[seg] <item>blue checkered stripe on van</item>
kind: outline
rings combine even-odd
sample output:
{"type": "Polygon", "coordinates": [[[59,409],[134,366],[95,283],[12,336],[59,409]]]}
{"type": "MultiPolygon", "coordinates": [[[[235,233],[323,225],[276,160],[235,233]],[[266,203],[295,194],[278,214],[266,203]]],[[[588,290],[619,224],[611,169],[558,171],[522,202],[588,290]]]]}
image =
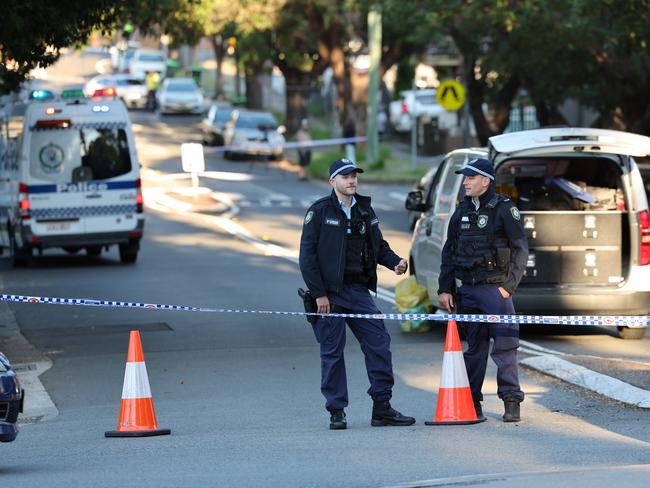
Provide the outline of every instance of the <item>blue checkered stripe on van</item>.
{"type": "Polygon", "coordinates": [[[135,204],[124,204],[120,205],[89,206],[79,207],[46,208],[40,209],[31,209],[31,216],[36,219],[54,219],[77,218],[89,216],[97,216],[123,214],[131,214],[136,213],[137,207],[135,204]]]}
{"type": "Polygon", "coordinates": [[[79,129],[83,128],[100,129],[122,129],[126,127],[126,122],[120,121],[102,121],[98,122],[91,122],[73,123],[67,127],[55,126],[39,126],[35,125],[30,128],[33,131],[45,131],[58,130],[79,129]]]}

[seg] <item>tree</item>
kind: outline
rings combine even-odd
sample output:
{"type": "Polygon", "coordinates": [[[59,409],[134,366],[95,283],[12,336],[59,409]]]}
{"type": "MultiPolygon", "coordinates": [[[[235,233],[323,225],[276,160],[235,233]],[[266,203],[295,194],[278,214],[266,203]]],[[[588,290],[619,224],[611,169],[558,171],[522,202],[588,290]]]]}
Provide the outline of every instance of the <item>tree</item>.
{"type": "Polygon", "coordinates": [[[85,42],[90,33],[96,29],[110,30],[118,24],[122,10],[127,4],[127,0],[89,0],[82,3],[72,0],[53,0],[46,2],[35,0],[25,0],[18,2],[1,1],[0,8],[3,13],[2,29],[0,29],[0,94],[17,90],[30,71],[39,66],[46,67],[52,64],[58,59],[61,48],[85,42]]]}

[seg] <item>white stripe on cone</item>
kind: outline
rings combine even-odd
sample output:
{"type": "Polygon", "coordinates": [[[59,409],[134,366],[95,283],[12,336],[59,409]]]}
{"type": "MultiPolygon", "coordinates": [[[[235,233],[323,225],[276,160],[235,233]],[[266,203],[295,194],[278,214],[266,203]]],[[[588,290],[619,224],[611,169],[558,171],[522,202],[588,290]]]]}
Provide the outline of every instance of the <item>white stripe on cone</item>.
{"type": "Polygon", "coordinates": [[[463,354],[461,351],[444,352],[443,359],[442,370],[440,382],[440,388],[462,388],[469,387],[469,383],[464,361],[463,354]]]}
{"type": "Polygon", "coordinates": [[[145,362],[127,362],[126,365],[124,381],[123,386],[122,399],[152,398],[145,362]]]}

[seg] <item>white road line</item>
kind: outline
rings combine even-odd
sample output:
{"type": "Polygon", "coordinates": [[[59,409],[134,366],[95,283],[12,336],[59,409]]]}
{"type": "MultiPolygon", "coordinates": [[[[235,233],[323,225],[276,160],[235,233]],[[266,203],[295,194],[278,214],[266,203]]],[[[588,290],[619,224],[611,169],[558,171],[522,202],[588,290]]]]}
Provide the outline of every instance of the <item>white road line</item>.
{"type": "Polygon", "coordinates": [[[407,195],[402,193],[396,192],[389,192],[388,195],[389,197],[399,201],[403,203],[405,202],[406,198],[407,195]]]}
{"type": "Polygon", "coordinates": [[[549,375],[556,377],[570,383],[596,392],[608,397],[625,403],[643,408],[650,408],[650,392],[634,386],[617,379],[588,369],[584,367],[555,356],[543,355],[523,359],[519,362],[525,365],[549,375]]]}

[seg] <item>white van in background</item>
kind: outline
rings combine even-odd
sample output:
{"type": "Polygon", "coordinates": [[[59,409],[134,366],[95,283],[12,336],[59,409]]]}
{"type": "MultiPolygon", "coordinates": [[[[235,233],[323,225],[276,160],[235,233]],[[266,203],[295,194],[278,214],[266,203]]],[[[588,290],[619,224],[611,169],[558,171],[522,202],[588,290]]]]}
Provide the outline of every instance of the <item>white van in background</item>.
{"type": "Polygon", "coordinates": [[[161,79],[165,77],[166,69],[166,57],[164,52],[160,50],[144,49],[138,49],[133,55],[129,64],[129,73],[135,77],[144,79],[147,73],[151,71],[159,72],[161,79]]]}
{"type": "Polygon", "coordinates": [[[118,245],[121,261],[126,264],[136,261],[143,232],[144,220],[139,165],[130,120],[125,106],[120,100],[76,99],[72,101],[36,101],[27,105],[22,133],[18,141],[15,164],[1,166],[0,175],[6,193],[0,204],[0,248],[11,248],[14,266],[25,266],[36,250],[40,252],[45,248],[60,247],[72,253],[84,248],[89,256],[97,257],[109,245],[118,245]]]}

